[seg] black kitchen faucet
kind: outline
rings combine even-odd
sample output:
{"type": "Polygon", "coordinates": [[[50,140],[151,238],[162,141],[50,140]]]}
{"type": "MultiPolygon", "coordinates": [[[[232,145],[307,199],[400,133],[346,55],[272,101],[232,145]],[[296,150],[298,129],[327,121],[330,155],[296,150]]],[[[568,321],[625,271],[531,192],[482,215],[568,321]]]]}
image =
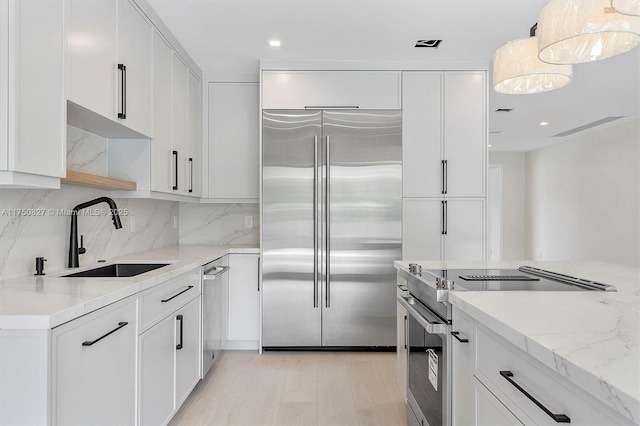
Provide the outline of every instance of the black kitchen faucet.
{"type": "Polygon", "coordinates": [[[108,204],[110,208],[113,222],[116,229],[122,228],[122,226],[116,204],[113,199],[106,197],[101,197],[79,204],[72,209],[71,214],[70,244],[68,266],[70,268],[75,268],[79,267],[79,254],[87,252],[82,243],[80,249],[78,246],[78,240],[77,217],[78,211],[97,204],[104,202],[108,204]]]}

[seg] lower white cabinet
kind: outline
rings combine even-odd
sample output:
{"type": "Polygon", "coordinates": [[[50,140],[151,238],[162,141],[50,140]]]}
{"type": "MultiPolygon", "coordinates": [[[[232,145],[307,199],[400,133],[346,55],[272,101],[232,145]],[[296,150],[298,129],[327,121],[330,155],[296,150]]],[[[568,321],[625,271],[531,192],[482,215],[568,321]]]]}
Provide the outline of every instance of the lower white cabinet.
{"type": "Polygon", "coordinates": [[[540,362],[476,320],[454,308],[452,324],[452,331],[460,333],[453,338],[453,424],[458,425],[474,424],[479,425],[554,425],[562,421],[569,421],[574,425],[624,425],[633,423],[595,397],[540,362]]]}
{"type": "Polygon", "coordinates": [[[180,407],[200,378],[200,360],[202,351],[200,342],[201,330],[201,300],[199,294],[195,299],[170,314],[140,336],[140,424],[145,425],[166,424],[172,416],[180,407]]]}
{"type": "MultiPolygon", "coordinates": [[[[408,314],[406,309],[397,301],[397,340],[396,344],[397,352],[397,367],[398,383],[405,401],[407,401],[408,371],[408,356],[406,335],[407,329],[408,314]]],[[[397,296],[409,296],[406,280],[398,276],[397,296]]]]}
{"type": "Polygon", "coordinates": [[[478,261],[484,259],[485,254],[484,199],[447,199],[421,198],[404,198],[403,203],[403,259],[412,260],[459,260],[478,261]]]}
{"type": "Polygon", "coordinates": [[[52,330],[53,381],[54,385],[52,423],[62,425],[123,424],[134,424],[136,413],[136,368],[137,324],[137,299],[117,303],[65,324],[52,330]]]}
{"type": "Polygon", "coordinates": [[[258,285],[259,281],[259,254],[229,254],[229,329],[227,349],[258,349],[260,329],[260,297],[258,285]]]}

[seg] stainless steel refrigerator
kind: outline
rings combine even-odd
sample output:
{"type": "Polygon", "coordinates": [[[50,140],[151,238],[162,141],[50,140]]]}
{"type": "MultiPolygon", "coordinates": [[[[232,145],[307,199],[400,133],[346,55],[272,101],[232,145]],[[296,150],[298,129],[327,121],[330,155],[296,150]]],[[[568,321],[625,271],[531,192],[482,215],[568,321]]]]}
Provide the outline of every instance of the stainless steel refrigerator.
{"type": "Polygon", "coordinates": [[[359,110],[274,110],[263,112],[262,185],[262,263],[263,306],[262,343],[264,348],[302,347],[373,347],[396,346],[396,277],[393,261],[401,258],[402,210],[401,111],[359,110]]]}

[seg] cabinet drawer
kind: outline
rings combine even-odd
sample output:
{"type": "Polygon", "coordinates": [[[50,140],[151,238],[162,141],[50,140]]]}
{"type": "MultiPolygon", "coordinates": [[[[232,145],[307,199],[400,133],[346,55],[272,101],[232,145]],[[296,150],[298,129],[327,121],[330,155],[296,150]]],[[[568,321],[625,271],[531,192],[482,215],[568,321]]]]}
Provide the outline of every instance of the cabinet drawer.
{"type": "Polygon", "coordinates": [[[356,107],[360,109],[401,109],[401,73],[397,71],[264,71],[262,81],[263,99],[262,109],[304,109],[308,107],[330,108],[335,107],[356,107]]]}
{"type": "Polygon", "coordinates": [[[199,268],[173,279],[151,290],[142,296],[141,307],[141,322],[142,326],[140,332],[144,331],[157,322],[189,301],[201,294],[201,277],[200,268],[199,268]]]}
{"type": "Polygon", "coordinates": [[[530,418],[535,424],[544,425],[558,424],[555,420],[527,396],[525,392],[554,414],[565,414],[570,420],[571,424],[586,425],[627,424],[629,422],[604,404],[541,364],[484,327],[476,326],[477,351],[475,376],[483,383],[503,402],[508,409],[521,419],[530,418]]]}

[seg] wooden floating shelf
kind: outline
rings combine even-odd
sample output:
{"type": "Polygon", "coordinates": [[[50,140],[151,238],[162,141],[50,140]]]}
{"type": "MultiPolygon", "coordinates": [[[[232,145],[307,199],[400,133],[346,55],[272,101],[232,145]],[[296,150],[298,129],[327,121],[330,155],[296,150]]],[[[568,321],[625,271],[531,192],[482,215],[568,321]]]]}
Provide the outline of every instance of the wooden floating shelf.
{"type": "Polygon", "coordinates": [[[133,191],[137,189],[137,184],[135,182],[117,179],[96,175],[70,170],[66,170],[66,178],[61,178],[61,183],[72,184],[94,187],[118,190],[128,190],[133,191]]]}

